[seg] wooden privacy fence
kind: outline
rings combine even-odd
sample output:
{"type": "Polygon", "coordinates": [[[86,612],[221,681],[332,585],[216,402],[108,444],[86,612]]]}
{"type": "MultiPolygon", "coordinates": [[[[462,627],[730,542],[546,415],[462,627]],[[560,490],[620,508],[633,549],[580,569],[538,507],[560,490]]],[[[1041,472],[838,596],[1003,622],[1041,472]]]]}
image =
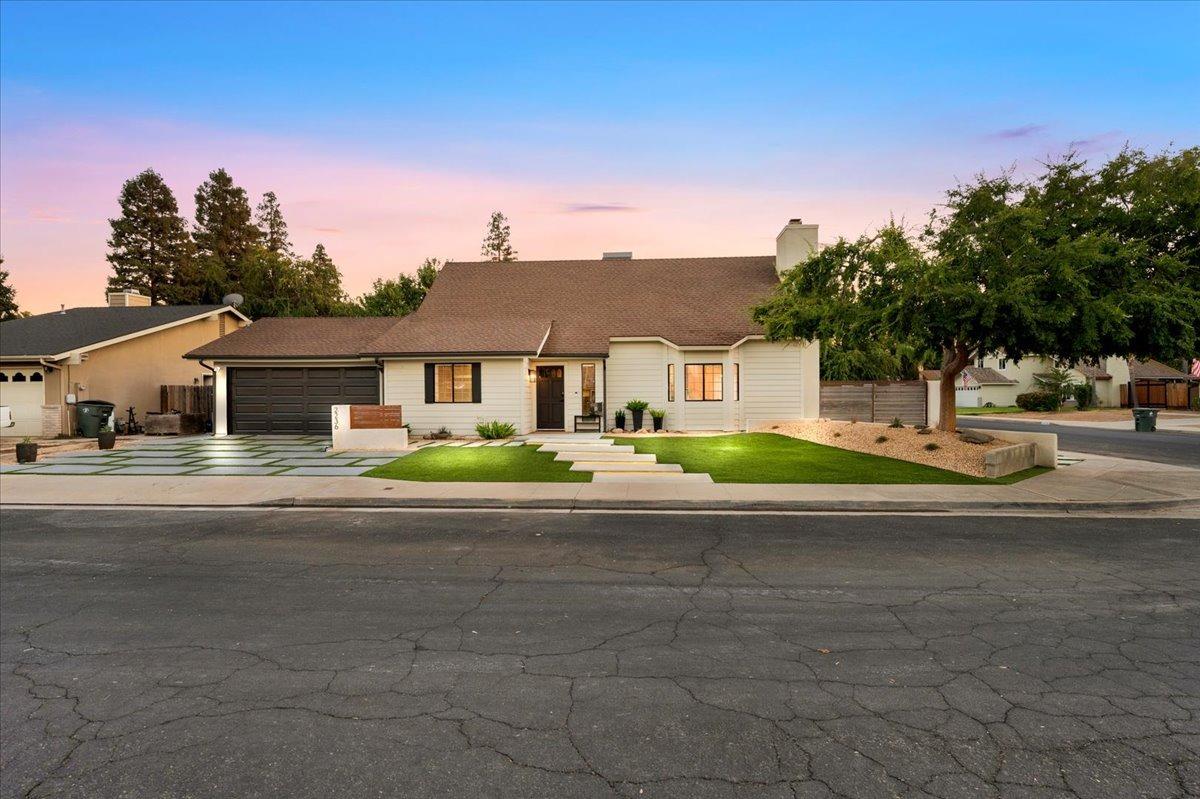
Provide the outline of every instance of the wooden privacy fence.
{"type": "Polygon", "coordinates": [[[903,423],[911,425],[928,424],[926,386],[925,381],[822,381],[820,385],[820,416],[834,420],[890,423],[897,416],[903,423]]]}
{"type": "Polygon", "coordinates": [[[211,417],[214,404],[214,387],[201,385],[161,385],[160,413],[177,412],[188,414],[199,414],[207,418],[211,417]]]}
{"type": "MultiPolygon", "coordinates": [[[[1193,381],[1171,381],[1144,379],[1136,381],[1137,398],[1138,405],[1144,407],[1155,407],[1171,409],[1189,409],[1193,400],[1200,391],[1200,385],[1193,381]]],[[[1122,406],[1129,406],[1128,384],[1121,384],[1120,389],[1120,401],[1122,406]]]]}

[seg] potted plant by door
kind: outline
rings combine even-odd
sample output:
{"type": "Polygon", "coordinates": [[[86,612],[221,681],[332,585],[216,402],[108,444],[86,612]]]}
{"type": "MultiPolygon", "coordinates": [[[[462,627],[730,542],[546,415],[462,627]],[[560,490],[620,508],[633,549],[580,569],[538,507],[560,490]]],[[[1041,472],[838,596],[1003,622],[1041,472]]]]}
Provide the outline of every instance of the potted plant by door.
{"type": "Polygon", "coordinates": [[[623,410],[618,410],[614,412],[614,427],[624,432],[625,426],[625,414],[623,410]]]}
{"type": "Polygon", "coordinates": [[[662,431],[666,412],[664,409],[650,409],[650,413],[653,423],[653,429],[656,433],[662,431]]]}
{"type": "Polygon", "coordinates": [[[633,430],[637,431],[642,429],[644,412],[648,406],[648,402],[640,400],[634,399],[626,402],[626,408],[632,413],[633,425],[633,430]]]}
{"type": "Polygon", "coordinates": [[[114,448],[116,440],[116,432],[112,430],[100,430],[97,437],[98,443],[98,448],[102,450],[109,450],[114,448]]]}
{"type": "Polygon", "coordinates": [[[22,441],[16,444],[16,460],[20,464],[37,462],[38,443],[32,441],[29,437],[25,437],[22,441]]]}

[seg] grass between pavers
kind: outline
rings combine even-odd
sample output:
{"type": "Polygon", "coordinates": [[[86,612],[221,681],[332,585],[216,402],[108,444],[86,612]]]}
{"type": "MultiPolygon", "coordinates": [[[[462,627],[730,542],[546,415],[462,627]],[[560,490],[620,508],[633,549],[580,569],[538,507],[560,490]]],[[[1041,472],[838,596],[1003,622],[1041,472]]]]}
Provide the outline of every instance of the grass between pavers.
{"type": "Polygon", "coordinates": [[[519,447],[427,447],[366,472],[364,476],[399,480],[437,482],[591,482],[591,472],[570,472],[571,462],[554,460],[556,452],[538,452],[536,446],[528,445],[519,447]]]}
{"type": "Polygon", "coordinates": [[[694,437],[615,438],[617,444],[633,445],[638,453],[654,453],[660,463],[679,463],[685,472],[707,472],[715,482],[740,483],[940,484],[998,485],[1015,483],[1049,470],[1037,467],[997,479],[985,479],[919,464],[831,447],[773,433],[745,433],[716,436],[694,437]]]}
{"type": "Polygon", "coordinates": [[[962,416],[972,416],[1001,414],[1020,413],[1025,412],[1025,409],[1015,406],[994,406],[992,407],[962,407],[956,408],[956,414],[962,416]]]}

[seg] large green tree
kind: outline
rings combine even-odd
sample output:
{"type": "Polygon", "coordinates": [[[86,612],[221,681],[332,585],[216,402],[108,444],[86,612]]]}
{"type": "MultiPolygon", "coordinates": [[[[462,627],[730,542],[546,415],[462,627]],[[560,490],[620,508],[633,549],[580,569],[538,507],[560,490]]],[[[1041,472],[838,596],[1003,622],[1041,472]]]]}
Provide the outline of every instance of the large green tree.
{"type": "Polygon", "coordinates": [[[437,276],[441,263],[439,259],[427,257],[414,276],[402,273],[395,279],[376,279],[372,286],[372,291],[360,297],[359,303],[364,314],[370,316],[405,316],[414,311],[420,306],[437,276]]]}
{"type": "Polygon", "coordinates": [[[264,193],[263,198],[256,208],[255,220],[264,246],[269,251],[281,254],[291,254],[291,244],[288,237],[288,230],[276,195],[272,190],[264,193]]]}
{"type": "Polygon", "coordinates": [[[245,259],[254,247],[260,243],[261,233],[254,223],[251,209],[246,191],[235,184],[226,170],[222,168],[212,172],[195,193],[196,215],[193,235],[197,256],[197,269],[189,275],[190,291],[196,302],[218,302],[226,291],[240,291],[245,259]]]}
{"type": "Polygon", "coordinates": [[[787,273],[773,297],[754,311],[771,339],[821,339],[859,348],[889,338],[941,352],[940,429],[955,430],[955,378],[979,355],[1002,351],[1013,361],[1034,354],[1072,363],[1116,355],[1173,359],[1196,351],[1200,313],[1200,272],[1195,241],[1198,178],[1194,150],[1151,157],[1132,150],[1093,172],[1071,155],[1050,164],[1032,182],[1017,181],[1011,173],[981,177],[951,189],[918,238],[892,223],[873,236],[828,247],[787,273]]]}
{"type": "MultiPolygon", "coordinates": [[[[16,318],[20,316],[19,308],[16,301],[14,288],[10,285],[9,280],[10,275],[7,270],[0,269],[0,320],[16,318]]],[[[3,266],[3,258],[0,258],[0,266],[3,266]]]]}
{"type": "Polygon", "coordinates": [[[152,304],[178,302],[187,298],[179,296],[178,283],[191,267],[192,246],[184,219],[180,216],[176,198],[159,174],[152,169],[147,169],[123,183],[119,198],[121,216],[109,220],[111,229],[107,259],[114,270],[107,283],[110,291],[134,288],[149,296],[152,304]]]}
{"type": "Polygon", "coordinates": [[[491,215],[481,249],[481,254],[488,260],[498,262],[509,262],[517,260],[517,253],[511,245],[511,231],[507,219],[502,212],[496,211],[491,215]]]}

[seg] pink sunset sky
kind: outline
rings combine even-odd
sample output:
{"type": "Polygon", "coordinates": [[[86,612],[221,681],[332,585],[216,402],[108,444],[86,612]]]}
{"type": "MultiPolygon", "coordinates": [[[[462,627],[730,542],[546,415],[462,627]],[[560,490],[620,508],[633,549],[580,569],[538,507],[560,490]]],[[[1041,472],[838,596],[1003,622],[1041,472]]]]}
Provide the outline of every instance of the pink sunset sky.
{"type": "Polygon", "coordinates": [[[1196,139],[1197,63],[1164,40],[1160,24],[1105,5],[1083,20],[1059,7],[907,6],[621,6],[201,5],[96,6],[5,3],[0,15],[0,250],[23,311],[103,303],[109,228],[122,182],[149,166],[162,173],[189,219],[195,190],[213,168],[225,167],[256,203],[265,191],[277,192],[298,253],[323,242],[343,273],[347,294],[359,296],[374,279],[413,271],[425,257],[476,260],[488,215],[497,209],[508,215],[520,258],[594,258],[606,250],[633,250],[635,257],[769,254],[777,231],[792,216],[820,224],[822,241],[864,233],[894,216],[917,224],[956,180],[1009,167],[1024,171],[1070,147],[1100,158],[1129,142],[1151,149],[1196,139]],[[1002,24],[1018,26],[1027,38],[981,53],[962,32],[1002,24]],[[798,49],[773,32],[812,25],[824,34],[798,49]],[[1121,59],[1104,53],[1097,42],[1115,37],[1120,16],[1121,59]]]}

